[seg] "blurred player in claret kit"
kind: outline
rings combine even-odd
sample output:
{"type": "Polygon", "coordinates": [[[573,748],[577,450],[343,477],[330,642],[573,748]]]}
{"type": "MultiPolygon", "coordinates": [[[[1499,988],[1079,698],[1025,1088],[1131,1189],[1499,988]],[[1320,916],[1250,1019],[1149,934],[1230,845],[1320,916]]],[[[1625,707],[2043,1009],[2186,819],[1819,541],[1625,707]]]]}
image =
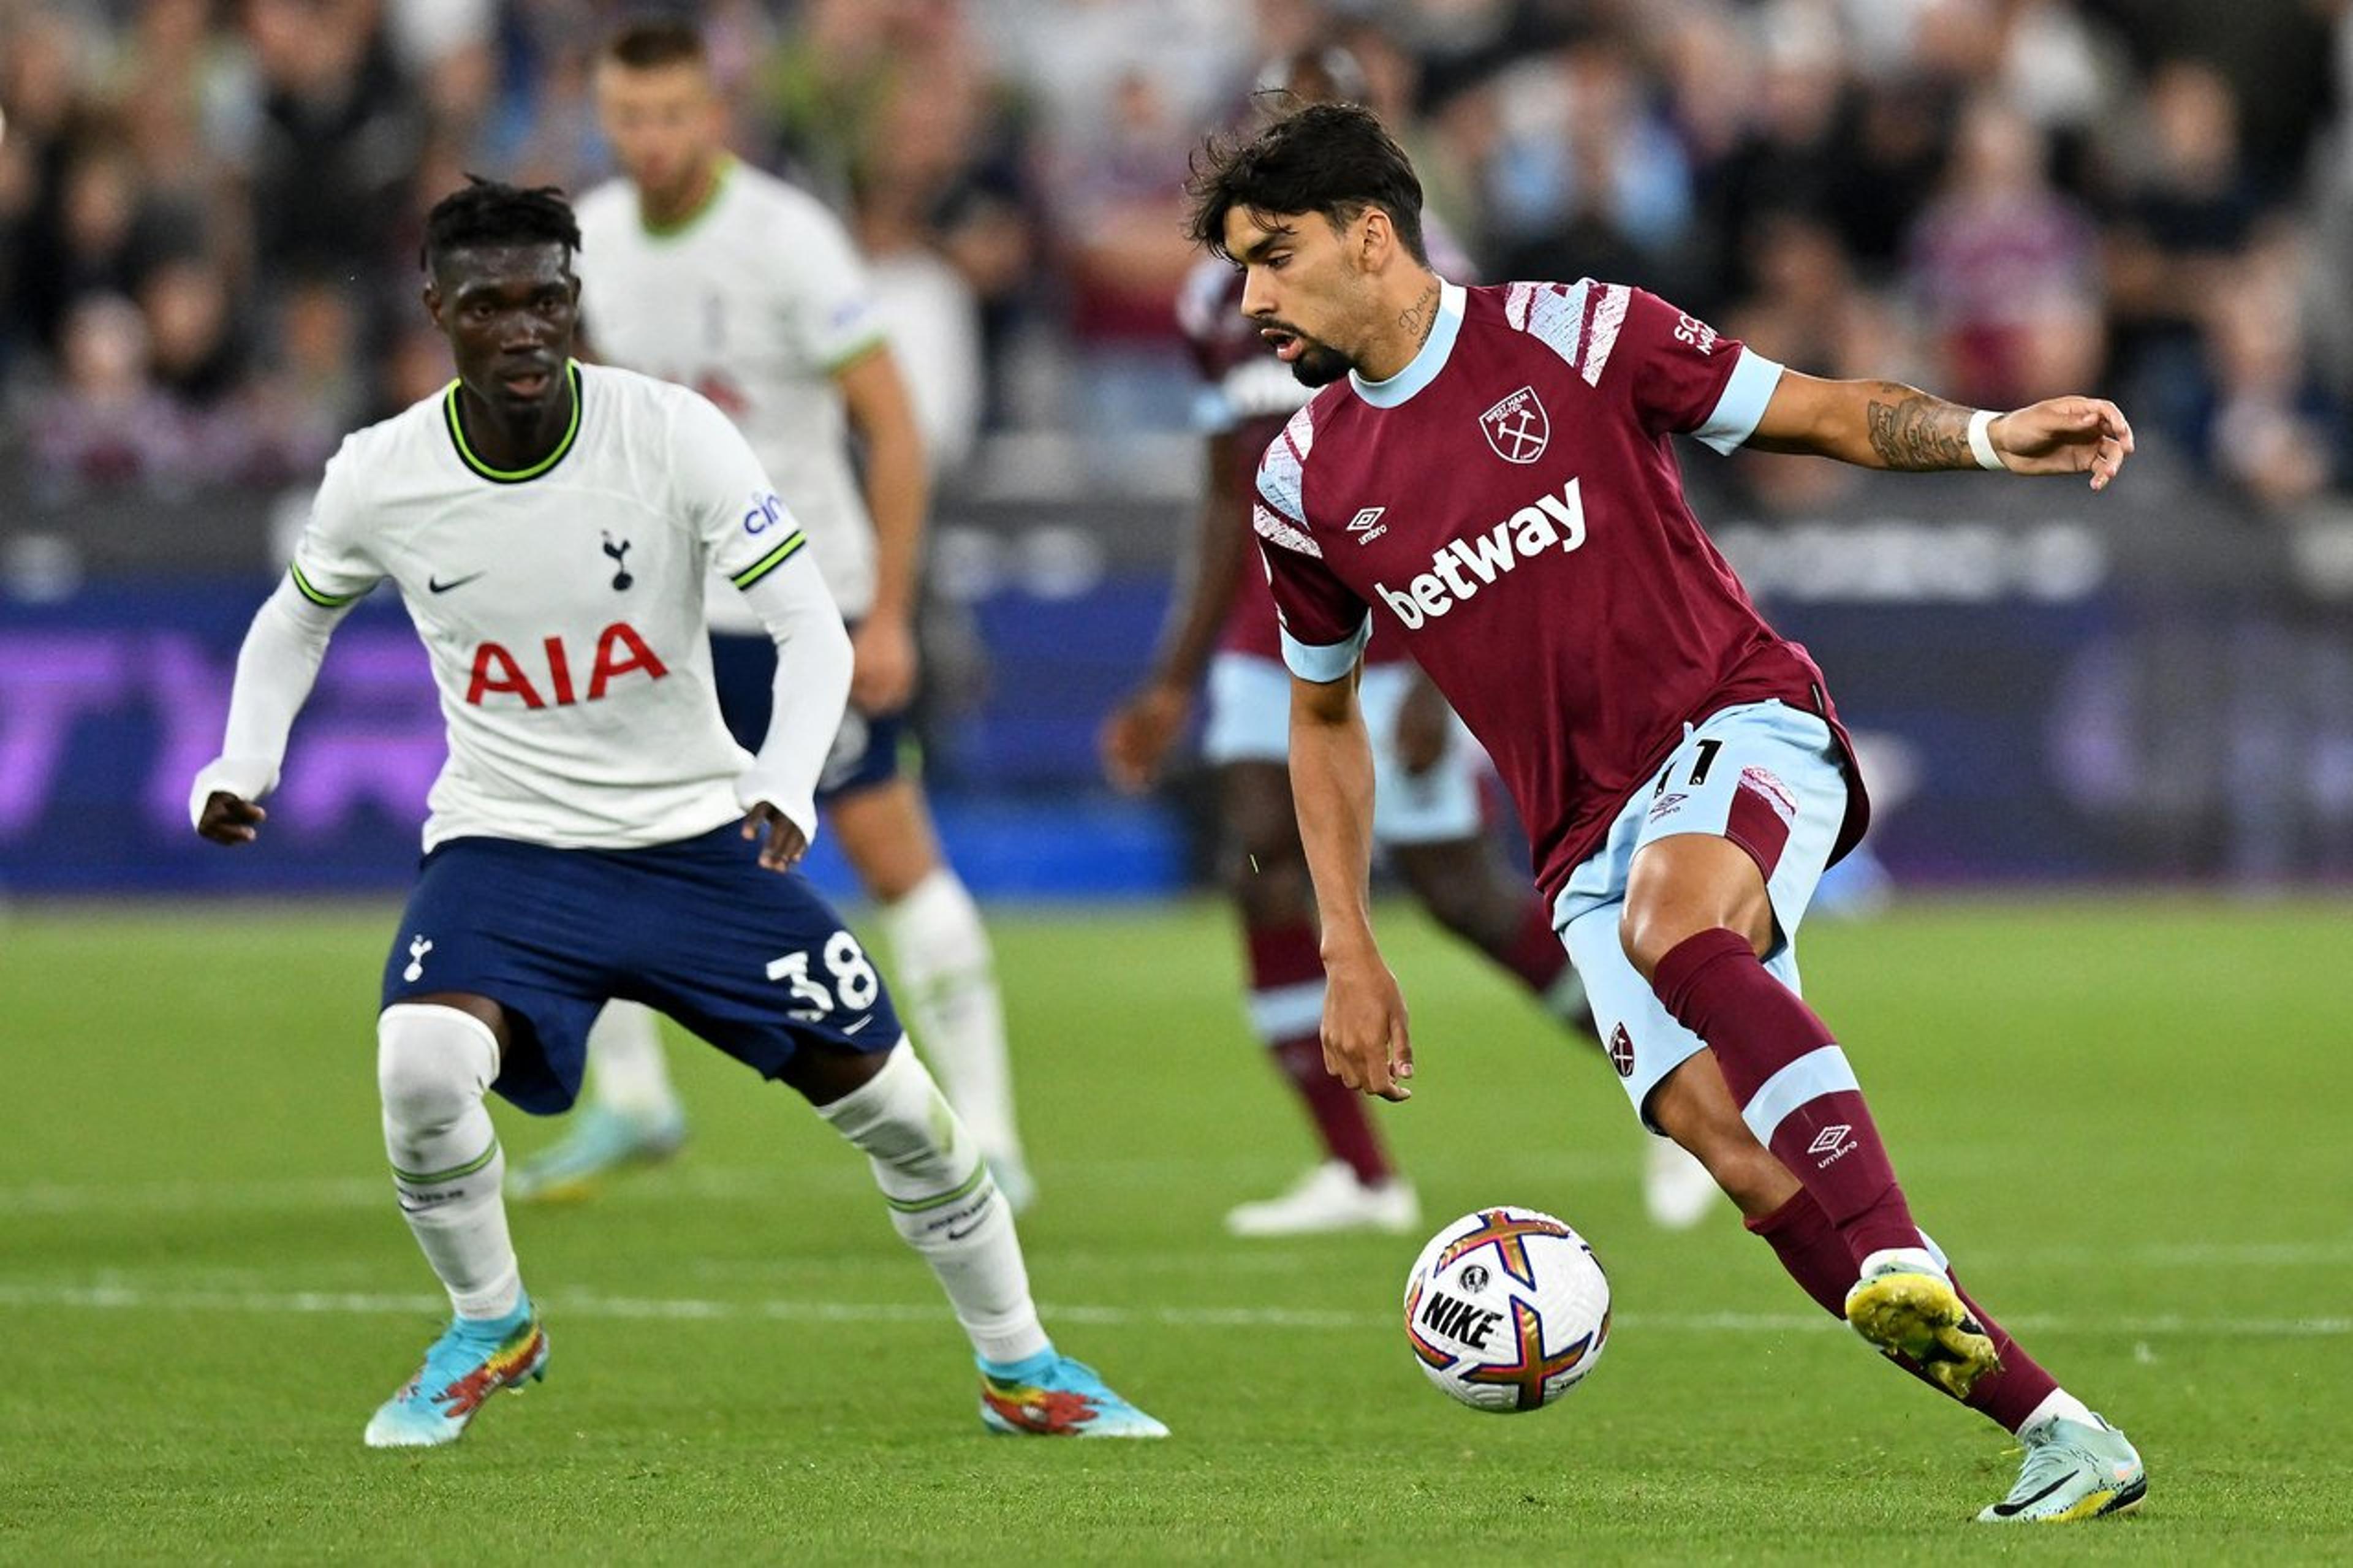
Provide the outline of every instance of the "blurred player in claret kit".
{"type": "MultiPolygon", "coordinates": [[[[921,784],[902,766],[904,716],[918,678],[913,615],[929,480],[922,437],[857,254],[841,225],[815,197],[733,159],[723,143],[724,114],[699,33],[685,22],[649,19],[614,36],[596,65],[598,112],[625,174],[581,200],[583,313],[594,357],[698,389],[728,414],[768,469],[850,627],[855,658],[849,713],[818,784],[818,806],[874,906],[912,1031],[1017,1213],[1029,1205],[1034,1191],[1016,1126],[1006,1036],[990,943],[972,897],[942,854],[921,784]],[[863,485],[848,445],[854,435],[863,451],[863,485]]],[[[601,1020],[593,1041],[592,1101],[566,1138],[518,1172],[527,1195],[571,1195],[615,1167],[674,1152],[686,1127],[649,1016],[623,1005],[601,1020]]],[[[721,706],[732,731],[748,747],[765,731],[773,654],[762,631],[716,583],[712,610],[721,706]]]]}
{"type": "Polygon", "coordinates": [[[1464,288],[1430,270],[1420,232],[1421,191],[1407,156],[1367,110],[1324,104],[1199,155],[1192,185],[1195,237],[1243,268],[1240,310],[1315,393],[1260,461],[1253,520],[1272,584],[1292,681],[1290,770],[1324,932],[1324,1054],[1350,1087],[1403,1100],[1415,1068],[1404,1001],[1373,936],[1366,894],[1375,778],[1356,686],[1368,636],[1401,640],[1493,756],[1533,836],[1538,877],[1637,1114],[1700,1158],[1806,1293],[1910,1371],[2020,1436],[2026,1454],[2019,1481],[1981,1520],[2078,1520],[2136,1507],[2147,1489],[2143,1463],[2126,1437],[2067,1392],[1965,1294],[1912,1215],[1844,1052],[1799,994],[1793,941],[1819,877],[1863,831],[1862,785],[1818,668],[1764,623],[1685,504],[1672,439],[1821,456],[1879,468],[2085,475],[2104,489],[2133,448],[2129,426],[2110,403],[2068,395],[2001,414],[1962,408],[1893,382],[1821,380],[1788,371],[1643,290],[1593,279],[1464,288]]]}
{"type": "Polygon", "coordinates": [[[454,1442],[491,1394],[543,1375],[549,1345],[511,1246],[488,1090],[534,1114],[565,1110],[579,1090],[589,1025],[615,996],[662,1011],[764,1076],[792,1088],[869,1160],[898,1231],[934,1269],[975,1350],[985,1425],[1002,1432],[1157,1437],[1166,1430],[1052,1347],[1038,1321],[1012,1217],[973,1141],[906,1044],[891,997],[856,939],[795,868],[817,826],[813,794],[851,683],[851,645],[797,520],[735,427],[702,395],[643,375],[574,361],[579,232],[555,192],[478,182],[437,204],[427,222],[424,302],[459,372],[445,392],[347,438],[329,467],[287,578],[257,616],[239,655],[222,755],[198,774],[190,806],[200,834],[225,846],[251,842],[332,633],[353,604],[386,578],[395,582],[427,649],[448,727],[448,759],[431,792],[424,862],[384,971],[377,1059],[385,1135],[398,1204],[453,1305],[454,1321],[364,1431],[372,1447],[454,1442]],[[731,740],[713,697],[704,591],[715,572],[765,626],[777,658],[769,724],[754,756],[731,740]]]}
{"type": "MultiPolygon", "coordinates": [[[[1208,256],[1187,281],[1179,318],[1207,383],[1200,404],[1207,436],[1207,489],[1167,632],[1148,679],[1107,719],[1101,742],[1107,773],[1121,787],[1139,791],[1154,782],[1190,718],[1195,690],[1208,679],[1202,754],[1215,772],[1228,879],[1244,928],[1250,1023],[1306,1107],[1326,1157],[1288,1193],[1233,1208],[1227,1224],[1236,1235],[1267,1237],[1351,1229],[1411,1230],[1419,1218],[1414,1188],[1395,1168],[1362,1100],[1325,1072],[1319,1035],[1324,984],[1314,910],[1286,769],[1289,692],[1272,600],[1250,541],[1255,460],[1309,396],[1238,310],[1243,281],[1226,261],[1208,256]]],[[[1371,832],[1399,875],[1433,918],[1522,983],[1556,1016],[1589,1039],[1586,997],[1542,902],[1507,872],[1482,820],[1479,751],[1393,639],[1368,646],[1360,691],[1378,782],[1371,832]]],[[[1280,114],[1309,102],[1363,100],[1364,73],[1345,50],[1319,48],[1279,60],[1261,76],[1260,100],[1280,114]]],[[[1717,1197],[1705,1171],[1671,1142],[1651,1140],[1644,1176],[1646,1205],[1659,1224],[1678,1227],[1695,1223],[1717,1197]]],[[[1468,274],[1451,242],[1432,225],[1425,238],[1441,271],[1468,274]]],[[[1353,530],[1360,538],[1381,526],[1376,514],[1353,530]]]]}

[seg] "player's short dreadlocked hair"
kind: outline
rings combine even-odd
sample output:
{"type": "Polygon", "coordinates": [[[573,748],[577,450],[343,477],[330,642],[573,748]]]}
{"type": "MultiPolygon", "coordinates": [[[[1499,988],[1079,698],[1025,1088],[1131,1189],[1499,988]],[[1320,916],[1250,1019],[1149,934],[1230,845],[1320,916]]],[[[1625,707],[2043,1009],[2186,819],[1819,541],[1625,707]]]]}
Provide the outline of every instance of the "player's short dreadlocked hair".
{"type": "Polygon", "coordinates": [[[576,252],[583,241],[573,211],[560,189],[554,186],[522,188],[469,174],[469,184],[442,198],[428,213],[420,261],[429,273],[446,254],[462,248],[549,242],[561,244],[576,252]]]}
{"type": "Polygon", "coordinates": [[[1428,264],[1421,227],[1422,188],[1406,153],[1369,110],[1353,103],[1315,103],[1275,121],[1253,136],[1211,140],[1194,154],[1186,191],[1193,203],[1188,232],[1194,241],[1224,257],[1225,219],[1237,207],[1251,215],[1319,214],[1337,230],[1372,205],[1387,212],[1400,241],[1416,260],[1428,264]]]}

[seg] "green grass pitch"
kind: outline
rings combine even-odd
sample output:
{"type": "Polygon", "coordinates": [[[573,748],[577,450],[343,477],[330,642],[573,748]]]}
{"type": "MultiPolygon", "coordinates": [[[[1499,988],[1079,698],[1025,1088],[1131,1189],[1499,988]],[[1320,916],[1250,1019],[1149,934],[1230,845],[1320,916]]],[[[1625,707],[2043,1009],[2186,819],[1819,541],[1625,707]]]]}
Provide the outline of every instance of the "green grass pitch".
{"type": "MultiPolygon", "coordinates": [[[[1641,1217],[1633,1125],[1608,1069],[1401,907],[1384,927],[1413,1006],[1420,1066],[1415,1101],[1380,1113],[1421,1187],[1430,1225],[1489,1201],[1547,1207],[1582,1227],[1613,1273],[1620,1325],[1594,1377],[1554,1409],[1507,1419],[1459,1409],[1423,1383],[1395,1321],[1398,1290],[1419,1237],[1240,1245],[1220,1235],[1222,1210],[1293,1177],[1308,1154],[1299,1116],[1240,1026],[1233,941],[1219,909],[996,915],[1025,1118],[1044,1200],[1023,1228],[1048,1327],[1176,1431],[1161,1445],[1046,1443],[984,1436],[962,1341],[919,1263],[897,1245],[860,1162],[792,1098],[698,1047],[677,1054],[696,1130],[685,1156],[581,1206],[516,1213],[518,1244],[555,1345],[549,1381],[491,1406],[455,1449],[415,1456],[364,1451],[360,1427],[438,1327],[436,1292],[389,1200],[375,1117],[370,1017],[390,910],[240,906],[16,911],[0,934],[0,1557],[16,1561],[572,1561],[1934,1562],[1978,1557],[2341,1562],[2353,1549],[2353,1098],[2341,904],[1922,903],[1807,933],[1808,988],[1856,1060],[1915,1207],[1979,1295],[2068,1385],[2129,1428],[2153,1474],[2141,1517],[2001,1533],[1966,1522],[2014,1473],[2007,1437],[1902,1377],[1807,1304],[1727,1209],[1694,1234],[1659,1235],[1641,1217]]],[[[512,1151],[551,1131],[501,1109],[512,1151]]]]}

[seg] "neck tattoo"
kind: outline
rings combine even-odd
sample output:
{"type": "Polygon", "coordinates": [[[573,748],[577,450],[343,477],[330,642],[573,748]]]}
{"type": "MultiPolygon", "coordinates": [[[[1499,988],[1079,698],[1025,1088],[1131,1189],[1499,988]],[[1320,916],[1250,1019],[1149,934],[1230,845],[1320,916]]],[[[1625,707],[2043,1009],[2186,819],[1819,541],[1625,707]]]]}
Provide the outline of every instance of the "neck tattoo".
{"type": "Polygon", "coordinates": [[[1440,291],[1436,283],[1432,282],[1414,303],[1399,314],[1398,322],[1401,329],[1413,334],[1416,353],[1426,343],[1434,327],[1440,291]]]}

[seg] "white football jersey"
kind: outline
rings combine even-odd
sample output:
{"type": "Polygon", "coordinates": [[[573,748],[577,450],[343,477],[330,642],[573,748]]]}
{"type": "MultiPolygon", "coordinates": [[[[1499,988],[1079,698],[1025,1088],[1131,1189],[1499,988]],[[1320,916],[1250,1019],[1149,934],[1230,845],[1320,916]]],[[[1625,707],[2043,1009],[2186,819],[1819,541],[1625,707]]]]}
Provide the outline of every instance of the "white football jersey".
{"type": "Polygon", "coordinates": [[[871,523],[849,456],[846,414],[835,374],[885,341],[865,267],[839,220],[816,197],[731,157],[723,163],[716,190],[702,211],[673,228],[655,231],[642,223],[636,189],[625,179],[609,182],[586,195],[575,207],[584,244],[575,258],[588,342],[603,361],[692,387],[723,409],[738,426],[811,540],[813,554],[838,605],[853,620],[871,606],[876,552],[871,523]]]}
{"type": "Polygon", "coordinates": [[[705,578],[714,571],[744,588],[777,570],[813,571],[804,536],[739,433],[708,401],[686,389],[623,370],[574,363],[575,422],[553,455],[527,470],[496,471],[472,455],[459,416],[457,385],[347,439],[330,463],[291,566],[294,585],[317,605],[339,607],[388,577],[396,583],[429,656],[448,730],[449,756],[430,794],[425,846],[478,834],[558,847],[617,848],[670,842],[704,833],[741,815],[733,786],[751,759],[729,736],[716,704],[704,613],[705,578]]]}

